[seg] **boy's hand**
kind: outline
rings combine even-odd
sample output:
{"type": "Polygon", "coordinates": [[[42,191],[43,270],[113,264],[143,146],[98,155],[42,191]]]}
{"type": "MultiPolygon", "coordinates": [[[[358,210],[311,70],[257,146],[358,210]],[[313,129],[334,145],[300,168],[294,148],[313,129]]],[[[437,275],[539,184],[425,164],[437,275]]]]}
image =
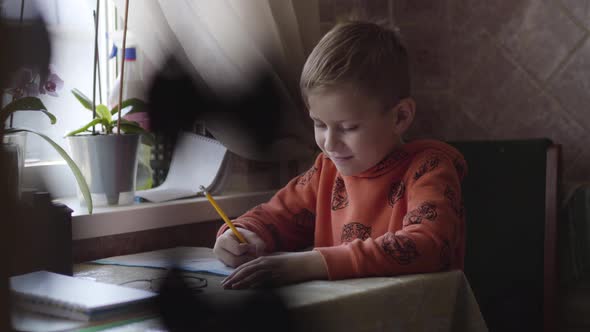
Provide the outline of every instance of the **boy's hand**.
{"type": "Polygon", "coordinates": [[[306,251],[308,252],[286,253],[270,256],[261,256],[238,267],[233,273],[223,280],[222,284],[223,288],[236,289],[251,288],[267,286],[275,286],[292,283],[310,280],[327,279],[328,275],[324,260],[320,253],[316,251],[306,251]]]}
{"type": "Polygon", "coordinates": [[[230,228],[217,238],[213,250],[218,259],[230,267],[237,267],[260,256],[264,253],[265,244],[257,234],[246,229],[240,228],[238,230],[248,242],[248,244],[240,243],[238,239],[230,228]]]}

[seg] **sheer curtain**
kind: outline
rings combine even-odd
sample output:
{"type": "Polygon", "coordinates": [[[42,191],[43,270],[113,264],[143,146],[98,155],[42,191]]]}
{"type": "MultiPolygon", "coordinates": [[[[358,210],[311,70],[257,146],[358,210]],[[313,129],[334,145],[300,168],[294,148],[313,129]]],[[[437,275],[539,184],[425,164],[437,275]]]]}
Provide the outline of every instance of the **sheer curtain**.
{"type": "MultiPolygon", "coordinates": [[[[248,86],[260,69],[270,72],[282,95],[281,109],[276,111],[282,112],[279,138],[271,144],[272,156],[291,159],[306,158],[314,153],[313,131],[299,94],[298,83],[300,72],[306,57],[320,37],[318,5],[317,0],[306,1],[288,0],[130,0],[128,26],[144,55],[144,80],[149,82],[156,69],[160,67],[172,52],[186,66],[197,72],[214,92],[222,94],[240,90],[248,86]]],[[[222,121],[213,121],[206,124],[208,130],[234,153],[250,159],[268,159],[268,156],[262,156],[242,137],[237,137],[231,127],[222,121]]],[[[114,0],[121,18],[123,14],[124,0],[114,0]]]]}

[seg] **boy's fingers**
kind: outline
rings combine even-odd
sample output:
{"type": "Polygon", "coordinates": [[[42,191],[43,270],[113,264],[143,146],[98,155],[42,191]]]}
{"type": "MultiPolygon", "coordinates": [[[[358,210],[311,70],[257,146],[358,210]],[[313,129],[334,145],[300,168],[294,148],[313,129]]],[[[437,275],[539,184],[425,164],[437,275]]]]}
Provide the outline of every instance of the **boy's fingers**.
{"type": "Polygon", "coordinates": [[[218,256],[219,260],[221,261],[228,266],[236,268],[256,258],[255,256],[249,255],[244,255],[238,256],[234,255],[228,251],[221,251],[219,255],[218,256]]]}
{"type": "Polygon", "coordinates": [[[255,264],[254,260],[248,262],[246,262],[241,265],[235,269],[232,273],[223,280],[222,280],[221,284],[225,287],[227,285],[225,284],[230,285],[236,281],[239,280],[241,274],[243,274],[243,270],[247,270],[249,266],[255,264]]]}
{"type": "Polygon", "coordinates": [[[268,276],[272,275],[272,271],[270,267],[263,264],[262,265],[259,259],[258,259],[243,265],[237,269],[221,283],[224,288],[233,288],[233,285],[238,285],[237,287],[241,288],[248,287],[251,283],[259,282],[263,280],[268,279],[268,276]]]}
{"type": "Polygon", "coordinates": [[[253,285],[261,285],[267,282],[269,278],[270,271],[266,270],[258,270],[256,271],[252,271],[247,275],[243,276],[241,279],[230,285],[228,285],[228,288],[237,289],[250,288],[255,286],[253,285]]]}
{"type": "Polygon", "coordinates": [[[233,258],[236,265],[234,266],[240,266],[255,259],[256,257],[257,256],[249,255],[243,255],[241,256],[234,256],[234,258],[233,258]]]}
{"type": "Polygon", "coordinates": [[[264,255],[265,249],[265,245],[263,244],[251,244],[249,248],[249,249],[248,253],[257,257],[264,255]]]}
{"type": "Polygon", "coordinates": [[[218,259],[223,263],[228,266],[231,266],[231,255],[226,251],[222,249],[219,249],[215,251],[215,253],[218,259]]]}
{"type": "Polygon", "coordinates": [[[221,244],[220,242],[221,247],[228,251],[234,255],[239,256],[249,251],[249,247],[247,244],[243,244],[238,241],[236,237],[232,234],[224,234],[221,239],[220,237],[221,244]]]}
{"type": "Polygon", "coordinates": [[[240,229],[240,231],[244,237],[245,237],[249,244],[255,246],[256,250],[261,250],[257,248],[261,247],[263,251],[264,250],[265,244],[263,240],[255,233],[251,231],[243,229],[240,229]]]}
{"type": "Polygon", "coordinates": [[[248,239],[249,243],[249,248],[248,252],[253,255],[257,256],[261,256],[264,254],[266,245],[265,244],[258,236],[248,239]]]}

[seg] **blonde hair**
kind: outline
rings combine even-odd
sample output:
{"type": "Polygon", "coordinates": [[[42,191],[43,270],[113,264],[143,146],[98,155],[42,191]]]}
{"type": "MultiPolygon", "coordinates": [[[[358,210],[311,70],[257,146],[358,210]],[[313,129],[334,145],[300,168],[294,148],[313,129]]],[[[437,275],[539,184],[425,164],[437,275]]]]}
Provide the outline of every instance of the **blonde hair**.
{"type": "Polygon", "coordinates": [[[382,24],[359,21],[351,21],[338,24],[333,28],[320,40],[307,59],[304,65],[300,82],[301,93],[306,104],[308,95],[313,89],[349,84],[370,96],[376,98],[386,107],[394,106],[401,99],[410,96],[410,79],[407,53],[395,28],[389,28],[382,24]]]}

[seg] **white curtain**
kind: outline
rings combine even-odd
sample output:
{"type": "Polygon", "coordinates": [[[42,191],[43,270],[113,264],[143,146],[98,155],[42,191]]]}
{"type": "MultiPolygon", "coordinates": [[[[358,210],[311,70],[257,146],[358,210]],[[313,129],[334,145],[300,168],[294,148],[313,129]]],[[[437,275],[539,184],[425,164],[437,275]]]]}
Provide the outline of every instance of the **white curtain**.
{"type": "MultiPolygon", "coordinates": [[[[147,83],[155,71],[173,52],[184,65],[194,69],[214,92],[224,94],[246,88],[260,69],[271,72],[281,91],[283,101],[281,106],[282,122],[280,126],[281,137],[272,144],[272,158],[307,158],[314,152],[312,129],[299,96],[298,85],[299,76],[306,57],[320,37],[318,4],[316,0],[130,0],[128,26],[144,56],[144,78],[147,83]]],[[[250,159],[268,159],[269,155],[261,157],[249,141],[237,136],[229,124],[212,122],[207,124],[208,129],[233,152],[250,159]]],[[[124,0],[114,0],[121,18],[124,11],[124,0]]]]}

